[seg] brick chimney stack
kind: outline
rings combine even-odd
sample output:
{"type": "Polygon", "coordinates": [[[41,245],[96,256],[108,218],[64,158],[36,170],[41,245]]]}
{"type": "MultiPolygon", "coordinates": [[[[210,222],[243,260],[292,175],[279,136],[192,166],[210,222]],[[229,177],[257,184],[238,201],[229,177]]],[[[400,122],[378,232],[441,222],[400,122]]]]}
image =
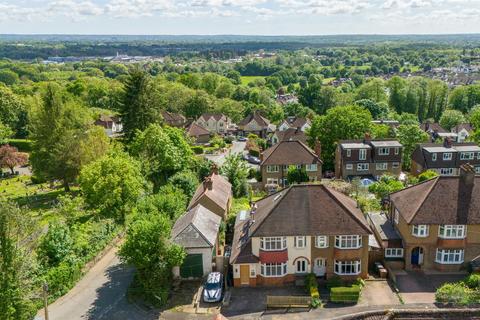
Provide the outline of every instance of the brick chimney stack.
{"type": "Polygon", "coordinates": [[[315,141],[314,150],[315,154],[319,157],[321,157],[321,143],[317,138],[315,141]]]}
{"type": "Polygon", "coordinates": [[[371,142],[371,137],[370,133],[366,132],[364,136],[364,143],[367,144],[370,142],[371,142]]]}
{"type": "Polygon", "coordinates": [[[217,164],[215,163],[213,163],[211,167],[211,173],[217,175],[219,174],[219,169],[217,164]]]}
{"type": "Polygon", "coordinates": [[[460,177],[461,183],[465,185],[466,186],[473,186],[473,185],[475,181],[475,169],[471,164],[467,163],[468,164],[461,165],[460,168],[460,177]]]}
{"type": "Polygon", "coordinates": [[[205,178],[204,183],[205,189],[211,190],[213,189],[213,185],[212,176],[211,178],[210,176],[205,178]]]}
{"type": "Polygon", "coordinates": [[[444,147],[447,148],[451,148],[452,146],[453,141],[452,140],[450,137],[445,137],[444,142],[444,147]]]}

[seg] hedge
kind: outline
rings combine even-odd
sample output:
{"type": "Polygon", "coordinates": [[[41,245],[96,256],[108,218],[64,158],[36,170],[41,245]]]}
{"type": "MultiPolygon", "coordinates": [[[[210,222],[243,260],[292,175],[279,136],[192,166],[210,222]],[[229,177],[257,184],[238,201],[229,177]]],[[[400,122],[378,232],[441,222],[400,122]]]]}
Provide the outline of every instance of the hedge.
{"type": "Polygon", "coordinates": [[[251,149],[250,151],[249,149],[249,155],[256,157],[259,157],[260,155],[260,151],[255,149],[251,149]]]}
{"type": "Polygon", "coordinates": [[[17,148],[20,152],[31,152],[32,150],[33,141],[32,140],[22,139],[8,139],[7,142],[10,145],[17,148]]]}
{"type": "Polygon", "coordinates": [[[192,146],[191,148],[194,153],[197,154],[203,154],[204,150],[205,149],[201,146],[192,146]]]}
{"type": "Polygon", "coordinates": [[[350,287],[337,287],[331,288],[330,293],[330,300],[333,302],[354,303],[358,302],[360,295],[361,289],[358,285],[354,285],[350,287]]]}

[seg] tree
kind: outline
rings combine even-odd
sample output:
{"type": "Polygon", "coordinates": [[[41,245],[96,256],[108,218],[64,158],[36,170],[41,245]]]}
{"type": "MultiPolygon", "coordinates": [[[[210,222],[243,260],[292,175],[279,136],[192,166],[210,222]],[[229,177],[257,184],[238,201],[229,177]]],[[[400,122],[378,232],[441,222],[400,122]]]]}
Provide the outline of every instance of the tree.
{"type": "Polygon", "coordinates": [[[145,71],[134,67],[129,73],[124,86],[124,95],[120,106],[120,110],[125,138],[129,141],[133,139],[137,130],[144,130],[149,124],[160,121],[160,106],[159,106],[154,94],[155,90],[151,82],[150,75],[145,71]]]}
{"type": "Polygon", "coordinates": [[[475,106],[471,109],[471,110],[468,116],[468,119],[469,121],[472,125],[474,129],[480,129],[480,104],[475,106]]]}
{"type": "Polygon", "coordinates": [[[334,165],[334,157],[336,144],[339,140],[346,139],[356,139],[363,138],[365,134],[370,131],[372,118],[369,111],[359,106],[343,106],[333,108],[327,111],[326,116],[318,116],[313,119],[311,129],[307,132],[309,144],[312,146],[315,144],[315,140],[319,140],[322,146],[322,151],[321,158],[326,169],[333,169],[334,165]]]}
{"type": "Polygon", "coordinates": [[[127,216],[135,206],[139,198],[145,191],[145,182],[141,174],[139,163],[126,154],[120,151],[114,151],[91,163],[82,169],[79,180],[80,186],[85,199],[86,204],[91,208],[96,210],[101,216],[108,217],[112,217],[121,222],[125,221],[127,216]]]}
{"type": "Polygon", "coordinates": [[[41,238],[38,250],[39,257],[43,260],[46,266],[56,266],[62,262],[65,258],[73,253],[73,248],[74,242],[71,236],[70,231],[67,225],[56,222],[49,225],[48,232],[41,238]]]}
{"type": "Polygon", "coordinates": [[[429,138],[428,134],[419,128],[418,124],[411,124],[403,125],[403,124],[398,127],[397,135],[399,142],[403,145],[404,149],[403,154],[403,166],[407,171],[410,167],[411,163],[411,157],[413,152],[415,148],[418,143],[427,142],[429,138]]]}
{"type": "Polygon", "coordinates": [[[373,124],[371,128],[371,134],[372,138],[379,139],[394,138],[396,134],[394,129],[387,125],[381,124],[373,124]]]}
{"type": "Polygon", "coordinates": [[[421,182],[432,179],[433,178],[439,176],[438,172],[437,172],[433,170],[426,170],[418,176],[418,181],[421,182]]]}
{"type": "Polygon", "coordinates": [[[1,82],[9,86],[13,85],[19,81],[19,76],[14,72],[10,70],[4,69],[2,70],[0,70],[0,82],[1,82]]]}
{"type": "Polygon", "coordinates": [[[289,166],[288,168],[287,177],[288,183],[291,184],[298,183],[298,184],[306,182],[310,181],[309,180],[309,178],[305,169],[306,168],[300,168],[300,169],[295,166],[289,166]]]}
{"type": "Polygon", "coordinates": [[[13,93],[11,89],[4,85],[0,84],[0,122],[7,126],[14,131],[11,135],[14,133],[16,137],[23,138],[27,135],[27,130],[26,128],[28,119],[27,114],[26,107],[24,101],[20,99],[17,95],[13,93]]]}
{"type": "Polygon", "coordinates": [[[385,119],[388,117],[389,109],[387,104],[383,102],[378,103],[372,100],[368,99],[364,99],[356,101],[355,100],[355,104],[362,107],[366,109],[370,112],[374,120],[381,119],[385,119]]]}
{"type": "Polygon", "coordinates": [[[454,109],[462,112],[463,113],[467,113],[471,110],[474,105],[480,104],[480,85],[476,84],[472,85],[464,86],[459,86],[452,90],[449,99],[449,105],[454,109]]]}
{"type": "Polygon", "coordinates": [[[398,191],[403,189],[404,187],[403,183],[393,176],[385,174],[380,177],[379,181],[374,183],[369,186],[369,192],[376,194],[377,198],[382,199],[389,195],[390,193],[398,191]]]}
{"type": "Polygon", "coordinates": [[[442,115],[439,122],[442,127],[449,131],[458,124],[463,123],[466,121],[464,116],[461,111],[455,110],[446,110],[442,115]]]}
{"type": "Polygon", "coordinates": [[[62,180],[66,191],[70,190],[69,186],[77,177],[83,165],[103,155],[106,151],[104,139],[99,138],[99,131],[92,130],[92,121],[86,108],[71,101],[64,102],[65,98],[59,86],[49,84],[43,96],[43,103],[34,113],[32,119],[32,135],[33,145],[30,160],[34,173],[38,176],[48,180],[62,180]],[[90,134],[94,134],[95,139],[91,138],[90,134]]]}
{"type": "Polygon", "coordinates": [[[17,207],[10,203],[2,202],[0,205],[0,314],[2,319],[9,320],[25,320],[34,318],[36,310],[32,300],[34,283],[33,282],[36,265],[34,261],[30,260],[31,254],[23,249],[20,245],[20,240],[25,236],[30,226],[25,219],[28,215],[17,207]]]}
{"type": "Polygon", "coordinates": [[[231,154],[226,157],[224,165],[221,168],[221,174],[225,176],[232,185],[232,192],[235,197],[240,197],[248,195],[248,184],[247,180],[248,174],[248,166],[246,162],[242,158],[241,154],[231,154]]]}
{"type": "Polygon", "coordinates": [[[2,168],[6,167],[10,169],[13,176],[14,172],[14,168],[17,166],[22,166],[27,164],[28,160],[28,154],[19,152],[17,148],[9,145],[4,145],[0,147],[0,167],[2,168]]]}
{"type": "Polygon", "coordinates": [[[161,187],[158,193],[149,195],[141,199],[140,200],[137,206],[138,216],[158,215],[161,214],[169,217],[173,224],[182,214],[184,214],[187,207],[188,201],[191,198],[186,196],[182,189],[172,184],[168,184],[161,187]]]}
{"type": "Polygon", "coordinates": [[[184,249],[170,241],[171,223],[167,216],[161,215],[150,215],[133,222],[128,229],[125,242],[120,249],[119,255],[123,261],[135,267],[136,271],[136,276],[134,280],[136,287],[145,300],[149,301],[161,306],[167,302],[172,281],[172,268],[175,266],[180,266],[185,256],[184,249]]]}
{"type": "Polygon", "coordinates": [[[184,132],[177,128],[166,127],[162,127],[157,124],[151,124],[143,132],[138,132],[131,144],[130,149],[131,153],[141,162],[143,171],[148,178],[154,185],[155,193],[161,185],[167,181],[169,177],[176,173],[189,167],[192,162],[193,153],[185,137],[184,132]]]}
{"type": "Polygon", "coordinates": [[[403,107],[405,99],[404,96],[404,92],[403,92],[406,85],[406,84],[405,80],[397,76],[393,76],[388,82],[387,85],[389,89],[390,92],[389,97],[389,103],[390,107],[398,113],[401,114],[403,111],[403,107]]]}
{"type": "Polygon", "coordinates": [[[356,96],[356,100],[368,99],[372,100],[376,102],[386,102],[387,100],[386,89],[384,81],[377,78],[375,78],[363,84],[357,89],[356,96]]]}
{"type": "Polygon", "coordinates": [[[194,194],[198,185],[199,181],[196,174],[189,170],[188,170],[178,172],[169,178],[169,183],[183,190],[184,194],[190,199],[194,194]]]}
{"type": "Polygon", "coordinates": [[[212,104],[210,100],[209,95],[205,92],[201,90],[197,90],[195,94],[188,99],[184,111],[186,117],[196,119],[202,115],[203,113],[207,112],[212,104]]]}
{"type": "Polygon", "coordinates": [[[9,138],[13,135],[13,131],[7,126],[3,124],[0,121],[0,144],[2,144],[6,143],[8,138],[9,138]]]}

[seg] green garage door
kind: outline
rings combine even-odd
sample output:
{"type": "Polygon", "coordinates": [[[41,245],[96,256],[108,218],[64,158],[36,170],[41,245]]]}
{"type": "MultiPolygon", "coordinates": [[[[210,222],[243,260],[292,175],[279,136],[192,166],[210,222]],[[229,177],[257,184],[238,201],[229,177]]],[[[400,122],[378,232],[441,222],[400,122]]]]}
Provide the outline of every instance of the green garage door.
{"type": "Polygon", "coordinates": [[[181,267],[180,268],[180,274],[182,278],[188,278],[190,277],[199,278],[203,277],[203,261],[202,254],[191,254],[187,255],[181,267]]]}

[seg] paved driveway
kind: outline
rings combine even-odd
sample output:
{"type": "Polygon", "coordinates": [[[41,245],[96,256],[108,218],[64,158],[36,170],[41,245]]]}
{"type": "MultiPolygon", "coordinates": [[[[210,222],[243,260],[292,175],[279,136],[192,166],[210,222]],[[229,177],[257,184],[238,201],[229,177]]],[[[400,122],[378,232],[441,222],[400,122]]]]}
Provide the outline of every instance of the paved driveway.
{"type": "Polygon", "coordinates": [[[406,304],[413,303],[435,303],[435,290],[444,283],[458,281],[464,278],[466,274],[426,274],[420,271],[407,271],[396,276],[399,293],[406,304]]]}
{"type": "Polygon", "coordinates": [[[366,281],[366,285],[362,290],[361,296],[357,306],[368,306],[391,305],[399,305],[400,303],[397,295],[395,294],[387,281],[366,281]]]}

